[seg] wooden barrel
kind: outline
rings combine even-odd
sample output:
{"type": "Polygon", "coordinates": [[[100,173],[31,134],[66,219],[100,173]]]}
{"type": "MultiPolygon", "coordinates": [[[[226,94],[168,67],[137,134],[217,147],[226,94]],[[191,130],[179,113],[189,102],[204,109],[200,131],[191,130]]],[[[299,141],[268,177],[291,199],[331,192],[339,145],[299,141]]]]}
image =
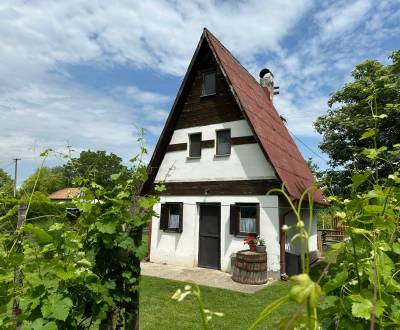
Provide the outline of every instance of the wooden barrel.
{"type": "Polygon", "coordinates": [[[235,261],[233,269],[232,280],[240,283],[247,284],[262,284],[266,283],[268,279],[267,266],[267,252],[253,252],[248,250],[244,250],[237,252],[235,261]]]}

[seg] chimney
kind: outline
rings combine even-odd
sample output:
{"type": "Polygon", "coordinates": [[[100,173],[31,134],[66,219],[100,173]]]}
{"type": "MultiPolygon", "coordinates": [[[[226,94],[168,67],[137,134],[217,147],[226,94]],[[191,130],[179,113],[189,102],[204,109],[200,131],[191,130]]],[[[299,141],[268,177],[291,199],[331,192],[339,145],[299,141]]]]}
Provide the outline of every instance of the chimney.
{"type": "Polygon", "coordinates": [[[260,79],[260,84],[265,90],[271,101],[273,100],[273,96],[279,94],[279,90],[278,92],[279,87],[274,87],[274,75],[269,69],[265,68],[260,71],[259,75],[260,79]]]}

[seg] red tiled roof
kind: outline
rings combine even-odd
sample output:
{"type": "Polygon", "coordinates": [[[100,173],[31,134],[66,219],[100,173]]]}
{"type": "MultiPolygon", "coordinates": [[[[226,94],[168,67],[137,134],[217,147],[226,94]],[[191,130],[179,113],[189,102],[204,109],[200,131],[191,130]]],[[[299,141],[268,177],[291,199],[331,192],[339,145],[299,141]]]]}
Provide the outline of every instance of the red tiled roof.
{"type": "MultiPolygon", "coordinates": [[[[240,105],[248,119],[265,153],[275,170],[277,175],[285,185],[286,189],[293,198],[298,199],[305,190],[314,184],[315,179],[306,162],[302,156],[266,92],[250,73],[243,67],[221,43],[221,42],[205,28],[204,33],[226,76],[231,85],[240,105]]],[[[317,190],[314,196],[315,203],[326,204],[324,197],[321,191],[317,190]]]]}
{"type": "Polygon", "coordinates": [[[49,198],[53,200],[71,200],[75,197],[80,194],[80,189],[78,188],[66,188],[59,190],[49,195],[49,198]]]}

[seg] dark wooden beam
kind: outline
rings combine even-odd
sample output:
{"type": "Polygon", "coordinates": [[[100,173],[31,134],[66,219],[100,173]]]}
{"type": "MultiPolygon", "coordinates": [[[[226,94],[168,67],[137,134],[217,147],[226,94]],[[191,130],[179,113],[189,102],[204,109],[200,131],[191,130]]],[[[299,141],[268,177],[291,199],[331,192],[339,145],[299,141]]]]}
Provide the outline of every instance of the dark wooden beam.
{"type": "Polygon", "coordinates": [[[215,144],[215,140],[205,140],[201,141],[201,148],[214,148],[215,144]]]}
{"type": "Polygon", "coordinates": [[[169,152],[178,151],[187,150],[187,143],[179,143],[177,144],[169,144],[166,151],[169,152]]]}
{"type": "Polygon", "coordinates": [[[253,135],[250,136],[246,136],[234,137],[231,138],[231,144],[234,145],[251,144],[258,143],[253,135]]]}
{"type": "Polygon", "coordinates": [[[166,190],[162,192],[162,195],[171,196],[209,195],[207,196],[218,195],[264,195],[271,189],[280,187],[280,181],[273,179],[266,179],[264,180],[245,180],[223,181],[207,181],[185,182],[169,182],[165,183],[166,190]]]}

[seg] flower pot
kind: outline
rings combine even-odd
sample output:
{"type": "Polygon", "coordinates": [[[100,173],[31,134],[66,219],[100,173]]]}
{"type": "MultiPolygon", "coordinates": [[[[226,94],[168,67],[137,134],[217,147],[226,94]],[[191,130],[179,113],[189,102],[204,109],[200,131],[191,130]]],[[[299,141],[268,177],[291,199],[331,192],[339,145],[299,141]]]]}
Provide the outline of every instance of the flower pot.
{"type": "Polygon", "coordinates": [[[257,248],[256,244],[249,244],[250,251],[255,252],[256,252],[256,248],[257,248]]]}
{"type": "Polygon", "coordinates": [[[256,251],[261,253],[265,253],[266,251],[266,246],[264,245],[257,245],[256,247],[256,251]]]}

